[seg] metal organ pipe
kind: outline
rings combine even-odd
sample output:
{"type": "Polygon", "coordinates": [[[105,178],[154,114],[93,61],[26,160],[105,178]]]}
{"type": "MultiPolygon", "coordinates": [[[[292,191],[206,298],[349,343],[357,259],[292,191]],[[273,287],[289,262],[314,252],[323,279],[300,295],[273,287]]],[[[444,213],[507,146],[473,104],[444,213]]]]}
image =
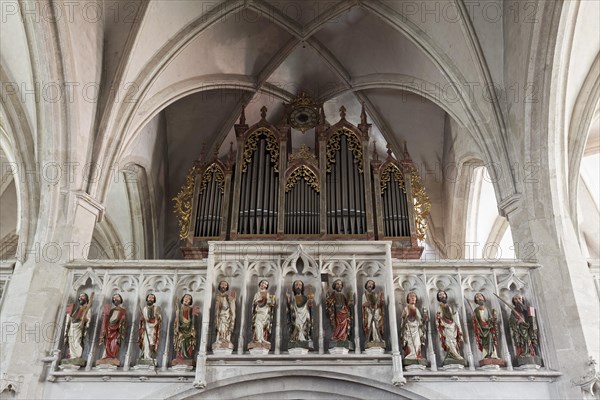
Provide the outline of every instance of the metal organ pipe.
{"type": "Polygon", "coordinates": [[[272,189],[270,175],[271,177],[270,159],[270,155],[271,154],[267,153],[267,163],[264,172],[265,190],[264,201],[262,216],[262,221],[263,229],[266,234],[270,232],[270,214],[272,205],[271,204],[271,193],[272,189]]]}
{"type": "Polygon", "coordinates": [[[209,200],[207,210],[207,225],[206,230],[207,236],[212,236],[212,230],[214,219],[214,204],[216,201],[214,190],[215,182],[214,177],[214,173],[213,171],[211,179],[207,186],[207,193],[209,196],[209,200]]]}
{"type": "Polygon", "coordinates": [[[331,182],[331,173],[326,173],[326,186],[327,192],[326,190],[327,196],[327,210],[326,214],[327,218],[327,232],[329,233],[333,233],[332,214],[332,194],[333,194],[331,182]]]}
{"type": "Polygon", "coordinates": [[[311,197],[311,229],[310,234],[318,234],[320,230],[319,225],[319,192],[318,192],[312,188],[309,188],[311,197]]]}
{"type": "Polygon", "coordinates": [[[350,220],[350,224],[352,232],[358,232],[358,223],[357,214],[358,216],[357,197],[358,193],[356,185],[356,175],[355,164],[353,158],[351,156],[347,166],[348,171],[350,171],[350,175],[348,184],[349,196],[350,220]]]}
{"type": "Polygon", "coordinates": [[[269,177],[270,181],[269,204],[269,222],[270,220],[269,229],[269,233],[274,234],[277,232],[277,225],[278,217],[277,219],[278,209],[279,192],[278,188],[279,178],[275,176],[274,166],[271,163],[271,159],[269,154],[269,177]]]}
{"type": "Polygon", "coordinates": [[[393,181],[391,176],[390,181],[389,199],[390,207],[390,236],[396,236],[395,231],[395,221],[394,217],[395,211],[395,197],[393,192],[394,188],[393,181]]]}
{"type": "Polygon", "coordinates": [[[201,236],[201,223],[203,215],[202,212],[202,207],[203,195],[202,192],[199,196],[198,203],[196,207],[196,221],[194,233],[194,236],[201,236]]]}
{"type": "MultiPolygon", "coordinates": [[[[196,220],[194,228],[194,236],[201,237],[214,237],[219,236],[221,221],[221,210],[224,193],[218,188],[219,184],[216,180],[218,173],[214,170],[209,173],[210,175],[203,190],[199,193],[196,208],[196,220]]],[[[202,183],[205,178],[204,173],[201,178],[202,183]]]]}
{"type": "Polygon", "coordinates": [[[334,178],[336,182],[335,181],[336,201],[335,207],[336,213],[336,223],[337,221],[336,233],[340,234],[344,234],[342,220],[343,217],[341,211],[341,203],[342,189],[339,164],[340,166],[340,151],[336,155],[336,162],[334,166],[335,174],[334,178]]]}
{"type": "Polygon", "coordinates": [[[398,202],[400,211],[398,219],[399,236],[405,236],[404,227],[404,221],[406,213],[406,207],[405,200],[404,202],[405,196],[403,190],[397,184],[398,188],[398,202]]]}
{"type": "Polygon", "coordinates": [[[238,231],[243,234],[245,222],[245,200],[247,196],[247,181],[246,176],[248,172],[242,172],[240,177],[241,181],[240,199],[239,204],[238,227],[238,231]]]}
{"type": "Polygon", "coordinates": [[[385,222],[386,228],[385,235],[388,236],[392,236],[391,221],[391,213],[392,215],[391,208],[390,199],[391,183],[388,181],[386,184],[386,189],[387,189],[384,193],[383,197],[385,206],[385,222]]]}
{"type": "Polygon", "coordinates": [[[218,236],[219,232],[220,218],[220,206],[222,198],[222,194],[221,194],[216,181],[215,180],[213,188],[215,199],[215,203],[213,209],[213,219],[212,236],[218,236]]]}
{"type": "MultiPolygon", "coordinates": [[[[213,231],[213,236],[219,236],[220,229],[221,225],[221,214],[222,204],[224,193],[225,192],[220,192],[220,190],[216,187],[215,186],[215,191],[217,198],[215,214],[216,218],[214,232],[213,231]]],[[[223,181],[223,185],[225,184],[223,181]]]]}
{"type": "Polygon", "coordinates": [[[347,201],[349,196],[348,187],[347,188],[348,178],[347,164],[348,158],[347,140],[346,136],[343,136],[341,142],[341,165],[338,165],[338,167],[341,171],[340,188],[340,193],[341,201],[340,205],[342,220],[342,229],[344,234],[352,233],[348,225],[349,220],[348,205],[347,201]]]}
{"type": "Polygon", "coordinates": [[[199,236],[201,236],[205,235],[205,221],[206,219],[205,204],[207,200],[207,195],[206,190],[204,190],[201,195],[200,215],[201,217],[199,227],[199,236]]]}
{"type": "Polygon", "coordinates": [[[357,169],[357,173],[359,178],[359,185],[360,197],[359,195],[361,215],[360,219],[360,233],[364,233],[366,229],[366,223],[365,200],[365,194],[364,173],[358,172],[358,167],[355,163],[355,168],[357,169]]]}
{"type": "Polygon", "coordinates": [[[257,185],[257,196],[255,218],[256,230],[255,234],[259,234],[263,233],[264,229],[262,224],[264,212],[264,201],[265,197],[264,188],[264,178],[265,162],[267,161],[265,155],[265,151],[266,141],[261,139],[259,149],[259,166],[257,176],[257,181],[254,181],[254,184],[257,185]]]}
{"type": "Polygon", "coordinates": [[[409,215],[408,208],[409,206],[406,192],[402,191],[402,204],[404,205],[403,222],[402,227],[403,225],[403,236],[410,236],[409,215]]]}
{"type": "Polygon", "coordinates": [[[393,226],[394,236],[400,236],[399,228],[398,224],[400,212],[400,207],[398,193],[398,185],[396,181],[392,179],[392,184],[393,204],[392,202],[393,208],[393,226]]]}

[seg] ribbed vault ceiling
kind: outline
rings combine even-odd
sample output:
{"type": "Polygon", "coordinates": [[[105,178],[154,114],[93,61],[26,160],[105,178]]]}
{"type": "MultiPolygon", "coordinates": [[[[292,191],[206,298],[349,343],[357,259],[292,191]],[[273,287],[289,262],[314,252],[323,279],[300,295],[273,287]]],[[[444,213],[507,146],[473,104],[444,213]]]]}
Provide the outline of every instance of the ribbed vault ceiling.
{"type": "MultiPolygon", "coordinates": [[[[221,156],[229,150],[229,142],[234,142],[233,126],[244,103],[248,124],[259,120],[261,106],[268,106],[268,119],[277,125],[283,116],[282,104],[303,91],[324,103],[328,122],[335,123],[339,118],[339,107],[343,105],[347,108],[347,119],[357,123],[361,102],[366,106],[379,152],[383,157],[387,141],[397,153],[405,139],[415,160],[432,163],[443,156],[444,117],[446,113],[468,128],[481,110],[469,108],[449,86],[450,78],[467,79],[466,75],[479,79],[475,57],[463,36],[460,23],[442,20],[437,23],[402,17],[401,2],[360,2],[343,0],[327,2],[263,1],[235,2],[157,1],[140,5],[140,24],[130,26],[135,31],[135,43],[128,50],[126,41],[121,40],[123,50],[114,52],[125,55],[121,61],[122,81],[135,82],[141,102],[122,129],[120,154],[124,154],[138,131],[156,114],[166,110],[170,181],[176,189],[183,181],[185,173],[194,159],[211,154],[221,145],[221,156]],[[446,60],[448,65],[440,65],[440,60],[446,60]]],[[[311,139],[297,135],[293,147],[305,142],[310,145],[311,139]]],[[[106,31],[122,38],[122,31],[108,26],[106,31]]],[[[118,67],[108,66],[107,71],[119,71],[118,67]]],[[[108,38],[115,48],[119,40],[108,38]]]]}

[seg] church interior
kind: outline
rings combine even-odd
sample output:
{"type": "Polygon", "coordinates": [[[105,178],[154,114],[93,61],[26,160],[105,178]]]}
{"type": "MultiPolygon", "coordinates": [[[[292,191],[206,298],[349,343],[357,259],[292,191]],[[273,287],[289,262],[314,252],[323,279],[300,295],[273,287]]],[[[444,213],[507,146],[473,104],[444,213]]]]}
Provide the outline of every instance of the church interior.
{"type": "Polygon", "coordinates": [[[600,399],[600,160],[600,2],[593,0],[544,1],[506,0],[0,0],[0,399],[206,398],[317,399],[397,398],[402,399],[600,399]]]}

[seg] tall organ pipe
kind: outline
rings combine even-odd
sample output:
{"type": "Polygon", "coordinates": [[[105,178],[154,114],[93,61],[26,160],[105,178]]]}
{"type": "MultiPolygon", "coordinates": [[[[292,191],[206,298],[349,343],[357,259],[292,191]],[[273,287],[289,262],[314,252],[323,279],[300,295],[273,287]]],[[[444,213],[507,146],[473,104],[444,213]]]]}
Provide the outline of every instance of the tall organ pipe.
{"type": "Polygon", "coordinates": [[[398,187],[398,193],[400,210],[399,221],[399,235],[402,236],[406,236],[406,234],[404,228],[404,223],[406,219],[407,211],[405,199],[405,194],[402,188],[398,187]]]}
{"type": "Polygon", "coordinates": [[[213,236],[219,236],[220,229],[221,225],[221,214],[222,202],[224,194],[220,192],[218,188],[216,188],[217,201],[215,215],[216,215],[216,219],[215,228],[213,234],[213,236]]]}
{"type": "Polygon", "coordinates": [[[391,213],[390,199],[391,183],[388,181],[386,184],[386,190],[383,197],[384,198],[385,210],[385,218],[386,230],[385,235],[388,236],[392,236],[391,229],[391,213]]]}
{"type": "MultiPolygon", "coordinates": [[[[366,223],[365,218],[366,220],[365,209],[365,191],[364,178],[364,174],[357,171],[359,179],[359,187],[360,197],[359,195],[361,215],[360,220],[360,229],[359,233],[363,233],[366,227],[366,223]]],[[[358,171],[358,165],[355,164],[355,167],[358,171]]]]}
{"type": "Polygon", "coordinates": [[[393,224],[393,234],[394,236],[398,236],[398,212],[399,214],[398,207],[398,185],[393,178],[391,178],[392,184],[392,210],[393,220],[392,218],[393,224]]]}
{"type": "Polygon", "coordinates": [[[341,175],[340,184],[341,188],[340,192],[341,202],[340,206],[341,210],[343,231],[344,234],[352,233],[348,225],[349,221],[348,205],[347,201],[349,196],[347,184],[348,178],[347,164],[348,158],[347,138],[343,135],[341,142],[341,165],[338,166],[341,171],[341,175]]]}
{"type": "Polygon", "coordinates": [[[342,191],[343,189],[340,174],[340,163],[341,161],[340,152],[337,152],[336,157],[335,171],[336,189],[336,205],[335,203],[337,227],[336,233],[340,234],[344,234],[343,225],[342,221],[343,217],[341,210],[342,206],[342,199],[341,199],[343,195],[342,191]]]}
{"type": "Polygon", "coordinates": [[[214,214],[213,215],[214,204],[216,201],[214,190],[215,181],[214,178],[214,173],[212,173],[211,180],[207,186],[207,194],[209,195],[209,199],[207,207],[207,224],[206,228],[207,236],[212,236],[212,229],[214,214]]]}
{"type": "Polygon", "coordinates": [[[326,175],[326,182],[327,196],[326,200],[327,206],[327,211],[326,211],[328,227],[328,233],[333,233],[332,212],[333,207],[332,206],[332,199],[334,191],[332,189],[332,172],[328,172],[326,175]]]}
{"type": "Polygon", "coordinates": [[[252,182],[256,187],[256,200],[254,210],[255,210],[254,217],[255,234],[261,234],[261,220],[263,204],[263,197],[264,183],[262,179],[265,161],[265,140],[260,139],[259,143],[258,156],[258,167],[256,179],[252,182]]]}
{"type": "Polygon", "coordinates": [[[239,206],[238,225],[238,230],[240,233],[244,233],[245,217],[245,200],[247,196],[247,177],[248,171],[242,172],[240,177],[241,181],[241,186],[239,206]]]}
{"type": "Polygon", "coordinates": [[[207,193],[209,188],[205,188],[202,194],[202,209],[201,207],[202,219],[200,229],[201,235],[204,236],[206,235],[206,228],[207,214],[206,210],[208,201],[209,194],[207,193]]]}
{"type": "Polygon", "coordinates": [[[351,157],[348,164],[347,168],[350,173],[349,182],[350,212],[350,222],[351,228],[353,232],[358,232],[358,222],[357,217],[358,213],[357,200],[358,191],[356,185],[356,172],[355,165],[353,157],[351,157]]]}

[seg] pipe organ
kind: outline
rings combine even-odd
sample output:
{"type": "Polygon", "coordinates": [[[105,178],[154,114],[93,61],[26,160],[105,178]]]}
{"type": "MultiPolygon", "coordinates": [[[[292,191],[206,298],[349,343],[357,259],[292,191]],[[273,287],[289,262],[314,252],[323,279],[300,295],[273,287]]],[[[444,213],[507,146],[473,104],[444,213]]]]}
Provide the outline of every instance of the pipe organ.
{"type": "Polygon", "coordinates": [[[346,119],[346,110],[341,106],[339,121],[331,126],[325,119],[323,106],[302,95],[286,106],[287,120],[276,126],[267,121],[267,107],[261,108],[261,120],[251,126],[247,126],[244,111],[235,127],[237,142],[237,155],[232,149],[224,161],[215,156],[208,162],[196,162],[189,173],[185,184],[175,199],[175,211],[178,216],[184,258],[206,258],[209,240],[392,240],[392,257],[414,259],[419,258],[423,250],[417,241],[425,239],[425,217],[429,210],[429,201],[405,145],[402,159],[395,158],[389,148],[386,160],[380,160],[374,146],[371,155],[368,149],[371,125],[367,123],[366,113],[363,105],[359,125],[354,125],[346,119]],[[291,128],[303,131],[314,128],[315,136],[315,150],[303,145],[293,149],[291,128]]]}

